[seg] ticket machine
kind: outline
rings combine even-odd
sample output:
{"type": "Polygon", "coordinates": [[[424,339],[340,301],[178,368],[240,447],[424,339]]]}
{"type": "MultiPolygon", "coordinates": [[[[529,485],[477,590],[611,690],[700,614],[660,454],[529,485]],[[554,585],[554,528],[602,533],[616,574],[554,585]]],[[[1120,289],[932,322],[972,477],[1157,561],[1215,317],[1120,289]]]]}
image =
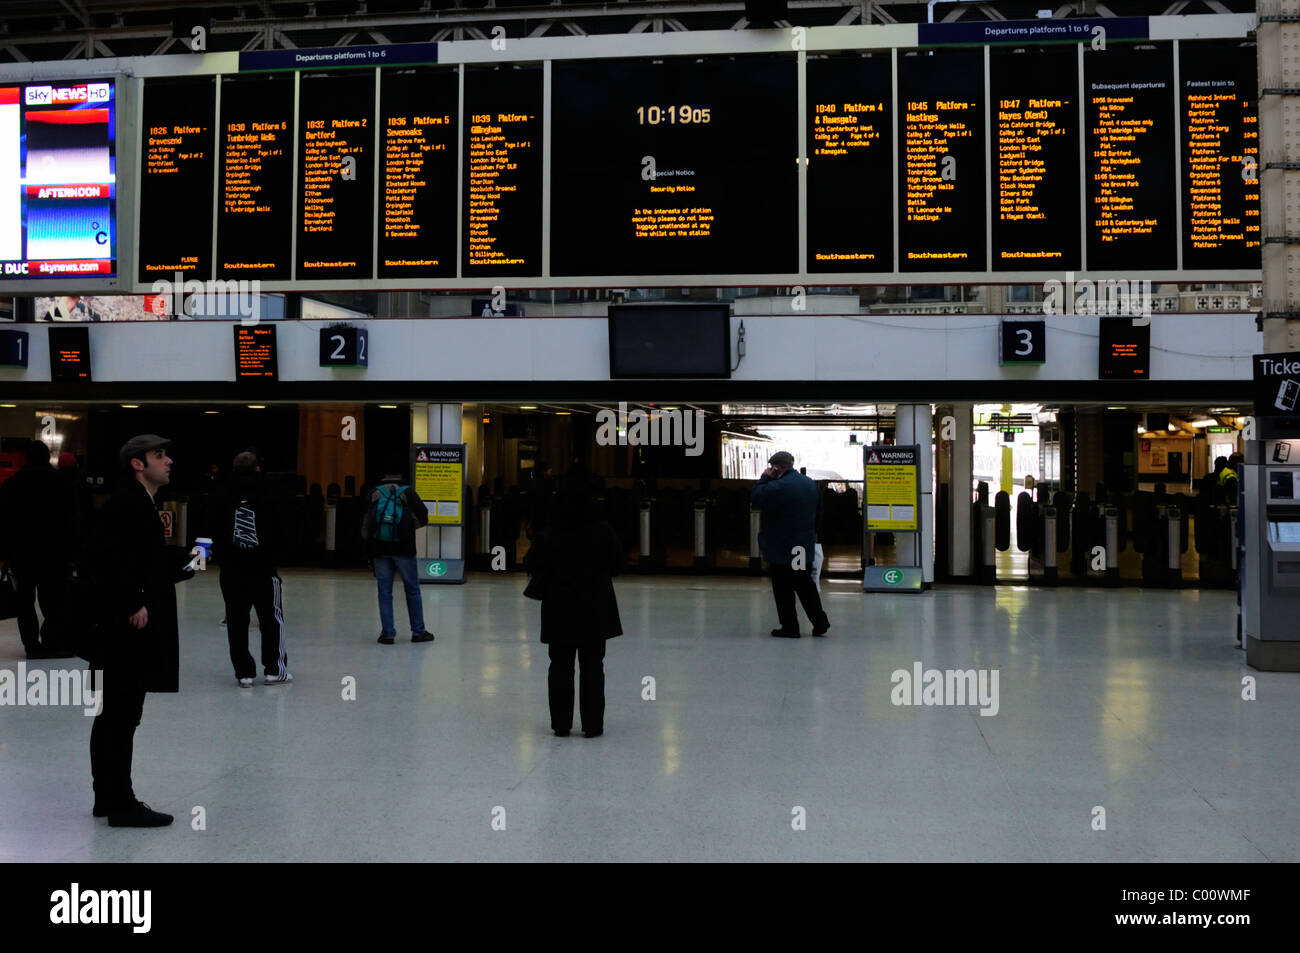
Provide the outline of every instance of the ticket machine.
{"type": "Polygon", "coordinates": [[[1300,440],[1273,439],[1248,442],[1242,483],[1243,497],[1242,523],[1244,550],[1241,583],[1243,638],[1249,666],[1263,671],[1300,671],[1300,440]]]}

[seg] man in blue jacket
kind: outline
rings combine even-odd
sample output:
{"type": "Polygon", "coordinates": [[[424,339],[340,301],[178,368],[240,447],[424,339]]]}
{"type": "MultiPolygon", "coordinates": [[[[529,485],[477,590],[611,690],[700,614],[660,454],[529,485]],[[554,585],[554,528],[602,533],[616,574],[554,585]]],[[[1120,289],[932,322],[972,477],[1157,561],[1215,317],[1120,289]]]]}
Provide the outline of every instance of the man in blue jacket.
{"type": "Polygon", "coordinates": [[[762,527],[758,536],[763,558],[770,566],[773,592],[781,627],[771,631],[773,637],[799,638],[800,634],[795,602],[796,593],[813,627],[813,636],[824,636],[830,627],[809,570],[813,560],[821,502],[820,492],[815,482],[793,469],[794,457],[789,452],[779,451],[770,458],[768,467],[751,493],[751,505],[762,513],[762,527]]]}

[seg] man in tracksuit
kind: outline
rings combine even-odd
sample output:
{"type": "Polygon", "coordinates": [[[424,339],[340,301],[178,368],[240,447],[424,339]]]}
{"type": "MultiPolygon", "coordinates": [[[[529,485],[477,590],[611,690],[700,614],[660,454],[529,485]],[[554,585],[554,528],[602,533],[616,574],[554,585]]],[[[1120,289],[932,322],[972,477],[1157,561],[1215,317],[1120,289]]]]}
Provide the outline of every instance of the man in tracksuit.
{"type": "Polygon", "coordinates": [[[245,451],[234,458],[232,478],[217,528],[213,534],[214,554],[220,565],[220,587],[224,598],[230,656],[239,686],[252,688],[257,672],[256,663],[248,648],[249,609],[256,610],[261,633],[265,685],[292,683],[294,677],[288,672],[285,630],[281,600],[281,580],[274,565],[275,529],[272,524],[272,504],[267,498],[264,478],[255,452],[245,451]]]}

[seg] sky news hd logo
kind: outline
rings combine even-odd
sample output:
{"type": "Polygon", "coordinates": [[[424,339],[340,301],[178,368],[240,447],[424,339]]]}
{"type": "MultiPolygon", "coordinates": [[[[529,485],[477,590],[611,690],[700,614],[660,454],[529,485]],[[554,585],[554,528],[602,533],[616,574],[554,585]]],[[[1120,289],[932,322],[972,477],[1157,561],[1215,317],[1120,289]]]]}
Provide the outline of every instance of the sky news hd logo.
{"type": "Polygon", "coordinates": [[[68,105],[80,103],[108,103],[111,98],[111,83],[91,83],[82,85],[63,87],[55,87],[47,85],[29,86],[25,88],[25,105],[30,106],[68,105]]]}

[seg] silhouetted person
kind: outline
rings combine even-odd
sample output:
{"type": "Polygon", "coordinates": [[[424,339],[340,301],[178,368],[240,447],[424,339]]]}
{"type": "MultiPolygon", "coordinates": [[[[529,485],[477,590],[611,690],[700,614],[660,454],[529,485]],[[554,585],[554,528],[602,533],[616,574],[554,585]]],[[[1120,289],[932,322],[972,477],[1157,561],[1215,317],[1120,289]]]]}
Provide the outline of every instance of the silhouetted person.
{"type": "Polygon", "coordinates": [[[623,567],[623,546],[610,524],[597,518],[588,481],[581,475],[569,475],[556,497],[551,527],[538,534],[524,560],[531,578],[527,594],[541,598],[541,641],[549,647],[548,695],[552,729],[559,736],[569,736],[573,720],[575,655],[580,667],[579,709],[585,737],[602,735],[605,703],[603,662],[606,640],[623,634],[612,577],[623,567]]]}
{"type": "Polygon", "coordinates": [[[74,501],[49,461],[50,451],[44,443],[34,440],[25,449],[26,464],[0,487],[0,564],[7,564],[16,585],[17,620],[20,636],[29,659],[71,657],[65,607],[71,564],[77,554],[74,536],[74,501]],[[38,600],[43,621],[38,620],[36,609],[38,600]]]}
{"type": "Polygon", "coordinates": [[[134,437],[122,446],[118,457],[126,478],[105,506],[92,546],[91,570],[101,622],[89,660],[102,674],[102,709],[95,719],[90,742],[96,818],[106,816],[111,827],[159,827],[172,823],[173,815],[157,812],[135,798],[131,778],[134,732],[140,723],[146,692],[177,693],[179,686],[179,636],[174,583],[192,578],[187,549],[166,546],[156,495],[171,479],[170,441],[152,434],[134,437]]]}
{"type": "Polygon", "coordinates": [[[751,493],[751,504],[762,513],[762,527],[759,534],[759,543],[764,559],[769,563],[773,590],[780,626],[770,632],[773,637],[799,638],[800,634],[795,602],[796,593],[811,623],[813,636],[824,636],[830,626],[808,568],[814,560],[817,527],[820,519],[821,495],[814,481],[793,469],[794,455],[780,450],[769,459],[769,464],[751,493]]]}

